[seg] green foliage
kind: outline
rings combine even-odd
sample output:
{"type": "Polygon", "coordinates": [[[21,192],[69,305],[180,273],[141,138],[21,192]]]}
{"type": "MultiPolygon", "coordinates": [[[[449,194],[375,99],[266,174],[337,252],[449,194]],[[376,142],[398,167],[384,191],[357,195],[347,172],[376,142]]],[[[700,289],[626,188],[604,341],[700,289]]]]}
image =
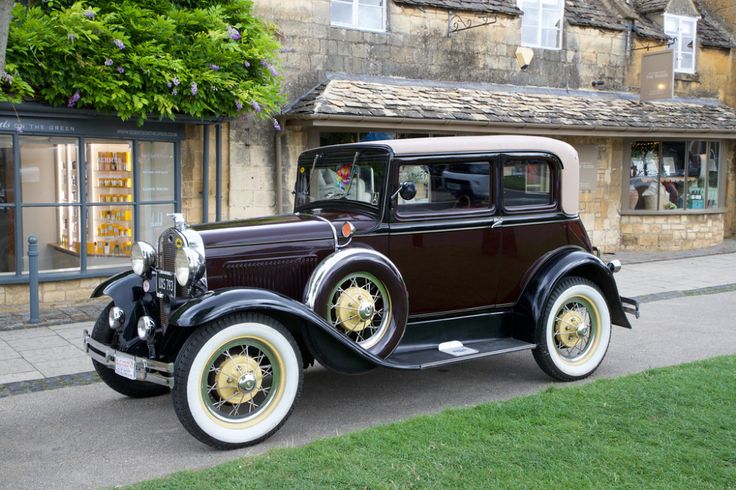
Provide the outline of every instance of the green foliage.
{"type": "Polygon", "coordinates": [[[242,111],[252,110],[263,116],[277,112],[284,100],[279,92],[281,79],[275,67],[279,46],[274,28],[253,17],[251,0],[190,1],[134,0],[71,3],[57,0],[29,7],[16,4],[9,34],[6,72],[0,80],[0,100],[16,102],[30,99],[56,106],[64,105],[117,113],[121,119],[135,118],[140,124],[149,117],[174,118],[177,113],[199,118],[236,116],[242,111]]]}

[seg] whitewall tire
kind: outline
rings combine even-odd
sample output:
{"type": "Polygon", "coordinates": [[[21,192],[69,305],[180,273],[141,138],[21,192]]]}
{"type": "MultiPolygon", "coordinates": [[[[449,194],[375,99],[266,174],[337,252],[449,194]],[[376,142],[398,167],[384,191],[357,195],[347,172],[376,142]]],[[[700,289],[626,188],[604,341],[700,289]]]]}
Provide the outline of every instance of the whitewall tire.
{"type": "Polygon", "coordinates": [[[554,378],[563,381],[572,381],[584,378],[593,373],[602,361],[607,351],[611,335],[611,322],[609,309],[604,296],[594,283],[581,277],[569,277],[563,279],[555,288],[549,298],[542,317],[536,329],[536,347],[533,352],[535,360],[543,371],[554,378]]]}
{"type": "Polygon", "coordinates": [[[270,317],[249,313],[232,315],[200,328],[187,339],[177,358],[175,366],[175,385],[172,391],[175,410],[183,426],[199,440],[216,448],[229,449],[256,444],[276,432],[289,416],[301,391],[303,378],[301,354],[295,340],[285,327],[270,317]]]}

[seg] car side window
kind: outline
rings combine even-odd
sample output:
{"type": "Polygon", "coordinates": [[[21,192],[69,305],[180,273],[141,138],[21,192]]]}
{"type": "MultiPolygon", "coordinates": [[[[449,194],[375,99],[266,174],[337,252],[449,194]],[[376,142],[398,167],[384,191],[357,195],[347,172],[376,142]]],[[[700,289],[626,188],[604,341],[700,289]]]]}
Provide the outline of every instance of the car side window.
{"type": "Polygon", "coordinates": [[[416,194],[413,198],[408,200],[398,197],[398,215],[405,215],[462,212],[466,210],[476,210],[491,209],[492,203],[491,167],[489,162],[462,162],[458,163],[435,163],[402,165],[399,169],[399,183],[412,182],[416,189],[416,194]]]}
{"type": "Polygon", "coordinates": [[[503,178],[502,182],[504,207],[507,209],[537,207],[542,208],[552,206],[555,202],[553,186],[553,169],[550,161],[544,158],[525,157],[506,160],[503,165],[503,178]]]}

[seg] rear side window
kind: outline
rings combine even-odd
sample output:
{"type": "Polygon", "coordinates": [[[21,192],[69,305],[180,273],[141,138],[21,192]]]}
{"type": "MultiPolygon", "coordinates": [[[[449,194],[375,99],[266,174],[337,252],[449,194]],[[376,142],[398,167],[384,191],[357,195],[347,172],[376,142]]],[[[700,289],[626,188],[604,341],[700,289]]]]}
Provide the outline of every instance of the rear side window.
{"type": "Polygon", "coordinates": [[[538,207],[542,208],[551,206],[555,203],[553,189],[553,170],[550,161],[544,158],[525,157],[523,158],[515,158],[506,160],[503,165],[503,199],[504,207],[508,209],[538,207]]]}
{"type": "Polygon", "coordinates": [[[398,210],[401,215],[414,214],[461,212],[467,210],[477,210],[490,209],[492,205],[491,167],[489,162],[461,162],[457,163],[435,163],[402,165],[399,169],[399,182],[414,182],[417,191],[416,196],[410,200],[398,199],[398,210]]]}

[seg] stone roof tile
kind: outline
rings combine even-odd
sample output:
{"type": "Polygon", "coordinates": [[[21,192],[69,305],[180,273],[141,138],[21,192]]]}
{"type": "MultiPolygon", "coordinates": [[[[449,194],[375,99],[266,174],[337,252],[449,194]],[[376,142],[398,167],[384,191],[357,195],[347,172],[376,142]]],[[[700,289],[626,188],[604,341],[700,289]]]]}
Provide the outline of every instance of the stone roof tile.
{"type": "Polygon", "coordinates": [[[565,16],[567,21],[572,25],[576,25],[588,27],[595,27],[604,29],[621,31],[627,29],[621,17],[616,15],[605,5],[601,1],[579,0],[565,0],[565,16]]]}
{"type": "Polygon", "coordinates": [[[569,94],[560,90],[529,87],[489,86],[487,90],[465,86],[455,87],[450,84],[435,84],[430,81],[397,79],[356,80],[339,78],[325,81],[293,104],[286,114],[293,117],[318,118],[322,115],[368,116],[441,121],[463,120],[467,122],[478,121],[480,125],[492,122],[537,125],[571,125],[577,127],[635,128],[644,130],[665,129],[682,131],[695,130],[717,130],[725,132],[736,132],[736,109],[710,101],[673,100],[653,102],[640,102],[629,94],[605,93],[578,91],[569,94]]]}
{"type": "Polygon", "coordinates": [[[664,11],[668,4],[669,4],[670,0],[636,0],[635,5],[638,11],[641,13],[659,12],[664,11]]]}

